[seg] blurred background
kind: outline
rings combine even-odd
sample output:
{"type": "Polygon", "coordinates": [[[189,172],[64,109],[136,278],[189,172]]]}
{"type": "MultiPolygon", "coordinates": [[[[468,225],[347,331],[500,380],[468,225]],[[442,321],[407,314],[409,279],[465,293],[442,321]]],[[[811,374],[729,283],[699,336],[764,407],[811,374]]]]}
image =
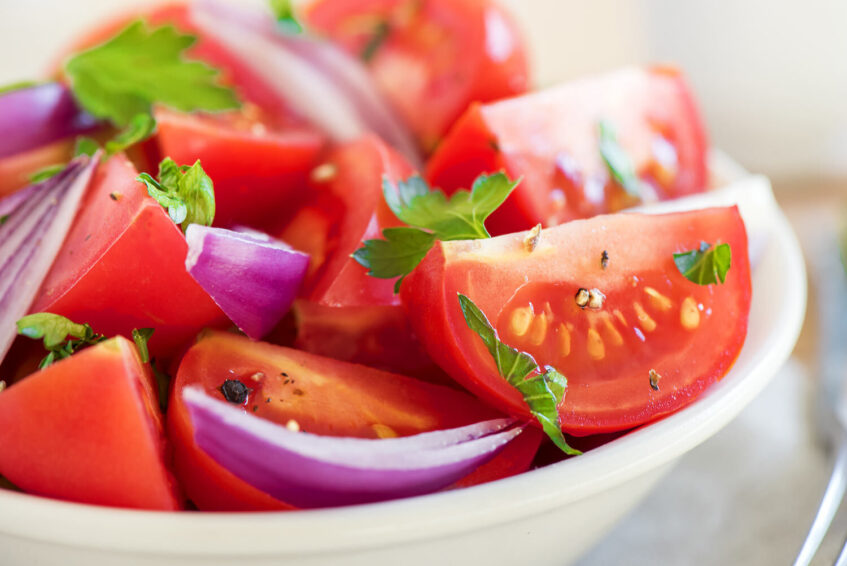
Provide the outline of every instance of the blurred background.
{"type": "MultiPolygon", "coordinates": [[[[780,191],[803,185],[797,181],[817,180],[824,184],[847,173],[847,66],[842,59],[847,51],[847,35],[842,30],[847,18],[847,3],[842,0],[808,0],[802,3],[789,0],[712,0],[705,2],[670,0],[582,0],[502,0],[518,18],[532,50],[537,84],[544,85],[588,73],[598,72],[633,63],[670,62],[680,65],[688,75],[701,106],[714,145],[722,148],[748,169],[770,175],[780,191]]],[[[102,15],[119,13],[137,5],[151,4],[142,0],[0,0],[0,36],[4,53],[0,73],[0,84],[33,77],[49,66],[57,50],[102,15]]],[[[239,3],[262,4],[264,0],[239,0],[239,3]]]]}

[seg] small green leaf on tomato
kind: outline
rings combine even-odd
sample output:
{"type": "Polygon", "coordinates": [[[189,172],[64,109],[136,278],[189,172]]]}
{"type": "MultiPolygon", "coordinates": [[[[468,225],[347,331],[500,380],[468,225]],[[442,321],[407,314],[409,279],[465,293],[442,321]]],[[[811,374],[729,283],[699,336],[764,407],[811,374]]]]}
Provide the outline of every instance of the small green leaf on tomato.
{"type": "Polygon", "coordinates": [[[435,235],[416,228],[404,227],[385,228],[382,232],[384,239],[373,239],[363,242],[363,246],[352,254],[353,259],[368,269],[368,275],[378,278],[390,279],[396,277],[400,277],[395,287],[395,292],[398,290],[403,277],[412,271],[422,260],[435,243],[435,235]]]}
{"type": "Polygon", "coordinates": [[[480,337],[494,359],[499,374],[521,393],[531,412],[536,418],[544,431],[563,452],[572,455],[577,455],[582,453],[569,446],[562,433],[558,413],[558,407],[564,398],[567,387],[567,378],[551,366],[546,366],[542,372],[535,360],[530,354],[518,350],[500,341],[495,330],[481,310],[466,296],[460,293],[458,298],[467,326],[480,337]]]}
{"type": "Polygon", "coordinates": [[[599,135],[599,150],[602,158],[615,182],[619,184],[630,195],[637,198],[642,198],[641,181],[637,175],[633,161],[629,155],[618,142],[616,130],[612,124],[605,120],[601,120],[598,125],[599,135]]]}
{"type": "Polygon", "coordinates": [[[701,242],[700,246],[696,249],[674,254],[674,261],[681,274],[691,281],[700,285],[707,285],[725,282],[726,275],[731,266],[731,250],[728,243],[719,244],[714,246],[705,242],[701,242]]]}
{"type": "Polygon", "coordinates": [[[303,28],[295,15],[293,6],[291,0],[270,0],[270,7],[279,27],[283,32],[291,34],[297,34],[302,33],[303,28]]]}
{"type": "Polygon", "coordinates": [[[154,328],[141,328],[139,329],[133,329],[131,334],[134,342],[139,353],[140,357],[142,363],[148,363],[150,359],[148,347],[148,342],[154,331],[154,328]]]}
{"type": "Polygon", "coordinates": [[[67,357],[88,346],[93,345],[105,340],[104,336],[94,332],[88,324],[77,324],[63,316],[51,313],[43,312],[25,316],[17,321],[18,334],[34,339],[43,339],[44,348],[50,353],[39,363],[39,368],[47,367],[54,362],[67,357]]]}
{"type": "Polygon", "coordinates": [[[179,166],[171,158],[165,158],[159,165],[158,181],[147,173],[141,173],[136,180],[147,185],[148,194],[167,210],[170,217],[174,223],[182,226],[183,230],[193,223],[209,226],[214,221],[215,207],[214,187],[212,181],[204,171],[198,159],[192,166],[179,166]]]}
{"type": "Polygon", "coordinates": [[[45,167],[37,171],[30,175],[29,179],[31,183],[39,183],[53,177],[61,172],[65,169],[66,165],[62,164],[54,164],[45,167]]]}

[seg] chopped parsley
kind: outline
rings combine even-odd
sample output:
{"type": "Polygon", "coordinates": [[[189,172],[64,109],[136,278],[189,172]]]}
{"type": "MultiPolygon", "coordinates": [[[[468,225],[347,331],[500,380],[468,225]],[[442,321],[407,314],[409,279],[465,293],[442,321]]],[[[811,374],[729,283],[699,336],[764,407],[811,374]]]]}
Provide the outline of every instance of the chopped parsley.
{"type": "Polygon", "coordinates": [[[167,210],[171,219],[184,230],[192,223],[210,226],[213,222],[215,211],[215,203],[213,183],[203,170],[199,160],[191,166],[179,166],[171,158],[165,158],[159,165],[158,181],[147,173],[142,173],[135,179],[146,185],[149,194],[167,210]]]}
{"type": "Polygon", "coordinates": [[[303,28],[296,17],[291,0],[270,0],[270,7],[278,26],[283,32],[291,34],[298,34],[303,32],[303,28]]]}
{"type": "Polygon", "coordinates": [[[42,369],[57,361],[69,357],[80,350],[103,341],[105,337],[94,332],[89,324],[77,324],[63,316],[51,313],[43,312],[29,315],[22,318],[17,321],[18,334],[34,339],[43,339],[44,348],[50,352],[41,361],[38,368],[42,369]]]}
{"type": "Polygon", "coordinates": [[[146,363],[150,362],[150,359],[148,347],[148,342],[154,331],[154,328],[141,328],[139,329],[133,329],[131,334],[134,342],[138,350],[142,363],[146,363]]]}
{"type": "Polygon", "coordinates": [[[416,175],[397,183],[396,187],[387,179],[383,179],[383,192],[386,203],[397,217],[409,226],[382,230],[383,239],[368,240],[351,256],[368,270],[369,275],[379,278],[401,277],[395,286],[395,291],[399,290],[402,279],[418,265],[437,240],[481,239],[490,237],[484,223],[488,216],[502,204],[520,181],[511,181],[502,172],[491,175],[480,175],[473,184],[471,191],[459,190],[448,198],[442,191],[431,189],[423,178],[416,175]]]}
{"type": "Polygon", "coordinates": [[[541,370],[532,356],[507,345],[499,340],[497,333],[481,310],[466,295],[458,294],[459,301],[467,326],[480,337],[494,359],[499,373],[511,385],[521,393],[530,410],[552,441],[566,454],[577,455],[582,453],[569,446],[562,433],[558,413],[558,407],[564,398],[567,387],[567,378],[550,365],[541,370]]]}
{"type": "Polygon", "coordinates": [[[83,155],[93,156],[99,148],[99,144],[92,138],[85,136],[79,136],[76,140],[74,150],[74,155],[75,157],[83,155]]]}
{"type": "MultiPolygon", "coordinates": [[[[106,153],[110,155],[124,150],[131,146],[148,138],[155,132],[156,126],[155,120],[151,114],[143,113],[139,113],[134,116],[126,127],[122,130],[112,139],[106,142],[105,147],[106,153]]],[[[92,149],[87,141],[86,145],[81,149],[86,150],[92,149]]]]}
{"type": "Polygon", "coordinates": [[[598,124],[599,138],[599,150],[602,158],[615,182],[621,186],[631,196],[638,198],[642,197],[641,181],[638,177],[632,159],[618,143],[616,131],[612,124],[602,119],[598,124]]]}
{"type": "Polygon", "coordinates": [[[40,81],[24,80],[2,86],[0,86],[0,95],[19,90],[27,89],[41,85],[44,82],[40,81]]]}
{"type": "Polygon", "coordinates": [[[371,61],[379,49],[384,43],[390,33],[391,28],[388,22],[382,19],[375,27],[371,36],[360,52],[360,58],[367,63],[371,61]]]}
{"type": "Polygon", "coordinates": [[[728,243],[719,244],[714,246],[706,242],[702,242],[698,248],[684,252],[672,254],[677,268],[681,274],[691,281],[700,285],[707,285],[725,282],[726,275],[731,266],[731,249],[728,243]]]}
{"type": "Polygon", "coordinates": [[[9,214],[4,214],[6,215],[0,215],[0,226],[1,226],[7,222],[10,216],[9,214]]]}
{"type": "Polygon", "coordinates": [[[60,173],[67,167],[63,164],[54,164],[45,167],[37,171],[30,175],[29,179],[31,183],[39,183],[51,178],[60,173]]]}

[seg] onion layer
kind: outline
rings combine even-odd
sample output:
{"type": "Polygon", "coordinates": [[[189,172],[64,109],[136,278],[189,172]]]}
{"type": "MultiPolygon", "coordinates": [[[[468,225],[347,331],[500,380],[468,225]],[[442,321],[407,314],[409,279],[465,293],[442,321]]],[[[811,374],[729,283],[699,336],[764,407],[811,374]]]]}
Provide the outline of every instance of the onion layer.
{"type": "Polygon", "coordinates": [[[350,141],[369,131],[376,133],[399,151],[416,167],[420,168],[422,161],[419,149],[413,137],[378,90],[367,70],[361,62],[329,42],[309,37],[279,33],[269,17],[212,0],[201,0],[191,4],[191,19],[195,25],[239,58],[292,108],[339,142],[350,141]]]}
{"type": "Polygon", "coordinates": [[[38,184],[32,185],[0,201],[0,217],[5,219],[0,224],[0,362],[3,359],[16,335],[16,321],[27,313],[32,302],[62,245],[69,230],[99,157],[80,156],[70,163],[61,173],[38,184]]]}
{"type": "Polygon", "coordinates": [[[298,507],[311,508],[367,503],[430,493],[449,486],[492,458],[524,429],[520,426],[514,427],[511,419],[495,419],[460,428],[391,439],[367,439],[320,436],[302,432],[295,432],[211,397],[198,388],[189,387],[182,392],[193,424],[196,443],[213,459],[241,479],[274,497],[298,507]]]}
{"type": "Polygon", "coordinates": [[[95,118],[79,109],[68,89],[63,85],[51,82],[11,91],[0,96],[0,158],[38,147],[57,140],[90,130],[98,124],[95,118]]]}
{"type": "Polygon", "coordinates": [[[186,231],[188,250],[186,261],[186,269],[229,318],[249,337],[258,340],[271,331],[290,308],[308,268],[309,256],[293,249],[282,242],[256,231],[237,231],[191,224],[186,231]]]}

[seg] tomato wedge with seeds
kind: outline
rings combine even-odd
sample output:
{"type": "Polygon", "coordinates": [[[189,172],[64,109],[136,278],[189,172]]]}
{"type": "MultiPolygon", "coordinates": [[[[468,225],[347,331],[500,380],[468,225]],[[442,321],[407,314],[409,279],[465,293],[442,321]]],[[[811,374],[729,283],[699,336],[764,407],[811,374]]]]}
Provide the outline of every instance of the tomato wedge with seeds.
{"type": "Polygon", "coordinates": [[[553,365],[568,378],[568,389],[558,411],[563,430],[579,436],[633,428],[685,406],[728,371],[741,349],[746,334],[751,292],[746,230],[736,207],[661,215],[623,214],[597,217],[543,230],[536,246],[528,245],[526,232],[486,240],[439,242],[401,286],[401,296],[415,331],[432,357],[456,380],[500,409],[521,416],[528,412],[520,394],[498,375],[494,362],[479,337],[466,325],[456,294],[466,294],[488,317],[504,343],[532,354],[540,365],[553,365]],[[730,244],[733,260],[724,284],[698,285],[685,278],[676,267],[672,254],[697,248],[701,241],[730,244]],[[593,304],[576,299],[580,288],[593,293],[593,304]],[[603,268],[604,250],[609,259],[603,268]]]}
{"type": "MultiPolygon", "coordinates": [[[[237,380],[250,390],[243,399],[234,396],[229,399],[257,416],[281,424],[294,420],[299,429],[320,435],[368,438],[385,438],[465,425],[495,417],[499,414],[466,393],[402,376],[265,343],[257,342],[230,333],[210,332],[201,338],[184,356],[175,379],[167,418],[169,435],[174,445],[175,470],[189,497],[202,510],[281,510],[292,508],[243,482],[213,460],[194,443],[191,421],[180,393],[187,386],[198,385],[217,398],[225,398],[221,390],[225,380],[237,380]]],[[[541,440],[537,430],[522,434],[498,456],[463,480],[463,486],[513,475],[527,469],[541,440]]]]}
{"type": "Polygon", "coordinates": [[[704,128],[691,93],[681,73],[670,68],[629,68],[598,76],[588,77],[510,99],[471,107],[453,127],[427,165],[427,177],[431,184],[448,192],[468,187],[480,173],[503,170],[512,178],[524,179],[507,201],[489,218],[488,229],[495,235],[528,229],[539,223],[549,227],[570,220],[616,211],[640,202],[612,180],[600,151],[599,124],[604,121],[613,131],[617,143],[631,160],[637,174],[645,184],[642,194],[647,198],[672,198],[705,190],[707,177],[706,162],[708,146],[704,128]]]}
{"type": "Polygon", "coordinates": [[[528,66],[522,38],[508,14],[493,2],[485,0],[318,0],[304,9],[303,18],[312,29],[325,34],[353,54],[365,60],[376,82],[415,134],[424,150],[430,152],[457,117],[474,101],[490,101],[522,93],[529,87],[528,66]]]}

